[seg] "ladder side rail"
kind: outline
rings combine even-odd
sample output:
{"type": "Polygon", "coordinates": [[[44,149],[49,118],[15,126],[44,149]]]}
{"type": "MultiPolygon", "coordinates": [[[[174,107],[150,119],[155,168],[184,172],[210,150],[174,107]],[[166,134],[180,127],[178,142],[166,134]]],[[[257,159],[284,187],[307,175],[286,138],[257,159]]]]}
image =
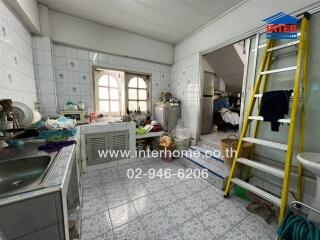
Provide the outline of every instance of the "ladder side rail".
{"type": "MultiPolygon", "coordinates": [[[[253,132],[253,137],[256,138],[258,134],[259,129],[260,121],[256,121],[253,132]]],[[[264,75],[263,83],[262,92],[266,92],[265,91],[267,84],[269,76],[270,75],[264,75]]],[[[272,55],[270,54],[269,53],[266,65],[266,70],[269,70],[270,68],[272,55]]],[[[254,159],[253,158],[255,152],[256,146],[256,144],[254,144],[252,148],[249,157],[250,155],[250,159],[254,159]]],[[[249,180],[251,173],[251,168],[248,167],[246,171],[246,180],[249,180]]],[[[260,105],[261,99],[257,99],[258,103],[258,114],[260,117],[260,105]]],[[[275,43],[273,42],[272,42],[270,48],[275,43]]]]}
{"type": "Polygon", "coordinates": [[[300,73],[302,60],[302,56],[304,47],[304,39],[306,24],[307,19],[303,17],[301,27],[300,43],[298,51],[297,62],[297,68],[294,81],[294,94],[292,107],[290,116],[291,122],[289,129],[288,140],[288,147],[286,155],[285,164],[285,173],[282,186],[281,195],[281,202],[279,218],[279,224],[281,224],[284,218],[286,211],[288,198],[288,194],[290,182],[290,178],[292,161],[292,157],[294,145],[295,132],[296,124],[296,118],[298,109],[298,105],[300,81],[300,73]]]}
{"type": "Polygon", "coordinates": [[[234,157],[233,162],[228,179],[224,195],[226,197],[228,196],[231,184],[231,180],[235,172],[236,168],[236,160],[240,154],[240,153],[242,146],[242,142],[243,138],[247,132],[249,119],[248,119],[252,112],[256,99],[254,96],[256,94],[260,87],[262,77],[261,73],[263,69],[265,69],[268,58],[267,55],[268,54],[267,49],[271,46],[272,42],[272,41],[269,40],[264,51],[263,56],[263,60],[261,63],[258,74],[256,83],[255,84],[250,100],[249,107],[246,114],[244,123],[239,140],[238,147],[237,145],[237,150],[234,157]]]}
{"type": "MultiPolygon", "coordinates": [[[[304,36],[304,54],[303,75],[303,90],[302,95],[303,93],[301,105],[300,119],[300,137],[299,148],[299,152],[303,152],[304,150],[304,138],[305,130],[304,132],[305,116],[305,104],[307,93],[307,73],[308,59],[309,39],[309,34],[308,36],[309,28],[309,21],[306,21],[305,31],[304,36]]],[[[298,169],[297,190],[297,200],[300,201],[302,200],[302,180],[303,170],[302,165],[299,161],[298,165],[298,169]]]]}

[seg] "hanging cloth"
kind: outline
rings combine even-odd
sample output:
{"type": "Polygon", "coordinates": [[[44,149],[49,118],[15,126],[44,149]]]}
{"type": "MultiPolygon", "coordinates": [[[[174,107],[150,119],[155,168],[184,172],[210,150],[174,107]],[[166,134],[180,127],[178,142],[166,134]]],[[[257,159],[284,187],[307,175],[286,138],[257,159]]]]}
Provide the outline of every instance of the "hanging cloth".
{"type": "Polygon", "coordinates": [[[275,90],[277,91],[273,91],[265,92],[262,97],[260,114],[264,119],[264,121],[271,122],[271,131],[279,131],[279,128],[280,124],[277,120],[285,118],[283,117],[288,114],[289,108],[290,97],[293,92],[293,90],[275,90]]]}

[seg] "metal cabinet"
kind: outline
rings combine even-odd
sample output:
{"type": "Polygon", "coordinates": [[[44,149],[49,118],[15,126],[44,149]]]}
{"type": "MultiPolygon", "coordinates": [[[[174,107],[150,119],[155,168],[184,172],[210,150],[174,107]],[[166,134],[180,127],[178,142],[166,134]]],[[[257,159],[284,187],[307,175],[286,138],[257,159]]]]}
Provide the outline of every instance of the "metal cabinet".
{"type": "Polygon", "coordinates": [[[101,164],[118,160],[124,157],[120,154],[125,150],[129,150],[129,131],[114,131],[116,132],[96,133],[86,134],[86,142],[87,164],[88,166],[92,165],[101,164]]]}
{"type": "Polygon", "coordinates": [[[160,103],[155,105],[155,120],[157,120],[160,124],[165,132],[171,132],[175,127],[181,115],[181,110],[180,106],[175,106],[171,105],[168,103],[160,103]]]}
{"type": "MultiPolygon", "coordinates": [[[[58,227],[61,223],[62,220],[59,216],[58,212],[62,210],[58,206],[60,201],[55,196],[56,192],[53,192],[46,195],[39,196],[0,207],[0,232],[2,232],[6,240],[21,239],[27,239],[40,240],[39,236],[44,236],[47,234],[54,236],[58,236],[54,239],[59,240],[64,239],[64,237],[59,237],[62,230],[58,227]]],[[[50,237],[47,235],[50,240],[55,238],[50,237]]],[[[0,239],[2,239],[1,234],[0,235],[0,239]]]]}
{"type": "Polygon", "coordinates": [[[64,239],[64,237],[62,236],[60,236],[59,230],[59,226],[60,225],[56,224],[40,230],[39,231],[33,232],[20,238],[16,239],[17,240],[56,240],[64,239]]]}

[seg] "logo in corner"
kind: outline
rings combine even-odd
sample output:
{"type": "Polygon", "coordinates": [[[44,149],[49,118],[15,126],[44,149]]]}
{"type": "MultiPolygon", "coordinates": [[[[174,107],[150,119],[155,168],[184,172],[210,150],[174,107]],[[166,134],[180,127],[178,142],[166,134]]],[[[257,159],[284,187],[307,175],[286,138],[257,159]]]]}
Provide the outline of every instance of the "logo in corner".
{"type": "Polygon", "coordinates": [[[297,39],[297,31],[298,19],[282,12],[280,12],[276,14],[263,20],[263,21],[267,23],[266,30],[266,35],[267,39],[297,39]]]}

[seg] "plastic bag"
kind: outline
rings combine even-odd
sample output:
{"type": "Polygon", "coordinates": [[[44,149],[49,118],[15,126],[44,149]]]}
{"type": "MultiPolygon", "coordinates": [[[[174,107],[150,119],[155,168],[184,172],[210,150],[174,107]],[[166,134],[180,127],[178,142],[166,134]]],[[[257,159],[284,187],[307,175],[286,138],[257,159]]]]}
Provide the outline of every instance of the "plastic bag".
{"type": "Polygon", "coordinates": [[[191,132],[189,128],[187,128],[183,127],[183,123],[182,125],[181,119],[179,119],[177,124],[174,130],[173,129],[173,134],[177,140],[178,139],[183,140],[190,139],[191,132]]]}
{"type": "Polygon", "coordinates": [[[61,117],[57,119],[49,119],[45,122],[44,127],[45,125],[46,129],[51,129],[55,130],[64,129],[70,129],[75,127],[76,122],[75,120],[64,117],[61,117]]]}

